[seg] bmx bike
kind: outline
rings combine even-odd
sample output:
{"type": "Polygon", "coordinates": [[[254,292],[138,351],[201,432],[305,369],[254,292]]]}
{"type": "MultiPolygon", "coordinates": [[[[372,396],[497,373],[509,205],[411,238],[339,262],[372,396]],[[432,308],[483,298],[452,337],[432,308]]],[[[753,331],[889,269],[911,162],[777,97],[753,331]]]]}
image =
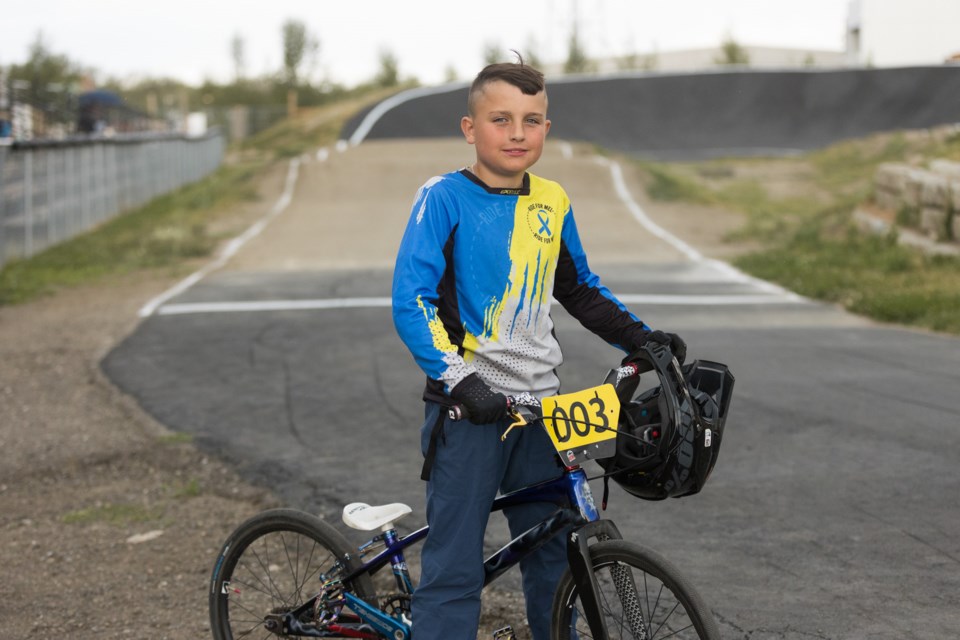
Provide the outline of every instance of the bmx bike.
{"type": "MultiPolygon", "coordinates": [[[[485,561],[485,587],[555,535],[566,535],[568,566],[557,587],[552,609],[552,637],[558,640],[633,638],[720,639],[719,628],[703,598],[671,562],[643,545],[623,540],[614,522],[600,518],[581,462],[610,456],[615,446],[620,405],[618,389],[639,376],[640,368],[634,363],[612,370],[601,386],[541,401],[525,393],[510,400],[514,422],[503,435],[504,439],[515,425],[539,424],[546,428],[565,468],[559,477],[497,497],[491,511],[532,502],[550,502],[558,507],[552,515],[505,545],[485,561]]],[[[402,503],[374,506],[354,502],[343,509],[343,522],[354,529],[378,533],[356,548],[335,528],[317,517],[295,509],[274,509],[261,512],[240,525],[223,544],[212,573],[209,595],[211,629],[215,640],[248,638],[301,637],[412,640],[410,606],[414,587],[403,551],[427,538],[428,526],[401,536],[395,524],[412,510],[402,503]],[[374,574],[390,565],[396,589],[377,591],[374,574]]],[[[449,409],[452,420],[464,417],[460,406],[449,409]]]]}

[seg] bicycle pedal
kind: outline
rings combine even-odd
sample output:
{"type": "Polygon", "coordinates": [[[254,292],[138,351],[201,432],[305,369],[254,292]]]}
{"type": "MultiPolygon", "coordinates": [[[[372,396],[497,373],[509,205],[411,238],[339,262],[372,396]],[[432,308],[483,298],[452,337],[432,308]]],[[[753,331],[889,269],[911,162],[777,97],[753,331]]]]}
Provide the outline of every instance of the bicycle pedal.
{"type": "Polygon", "coordinates": [[[516,635],[510,624],[504,627],[493,632],[493,640],[516,640],[516,635]]]}

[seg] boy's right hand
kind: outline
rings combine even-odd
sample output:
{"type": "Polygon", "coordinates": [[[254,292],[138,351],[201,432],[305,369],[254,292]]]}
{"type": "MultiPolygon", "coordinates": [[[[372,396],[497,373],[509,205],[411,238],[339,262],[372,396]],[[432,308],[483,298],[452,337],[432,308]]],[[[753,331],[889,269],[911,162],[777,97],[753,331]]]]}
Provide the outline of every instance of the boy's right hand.
{"type": "Polygon", "coordinates": [[[475,424],[483,424],[494,423],[505,417],[508,412],[508,405],[506,395],[493,391],[475,372],[466,377],[450,390],[451,397],[461,403],[467,411],[469,420],[475,424]]]}

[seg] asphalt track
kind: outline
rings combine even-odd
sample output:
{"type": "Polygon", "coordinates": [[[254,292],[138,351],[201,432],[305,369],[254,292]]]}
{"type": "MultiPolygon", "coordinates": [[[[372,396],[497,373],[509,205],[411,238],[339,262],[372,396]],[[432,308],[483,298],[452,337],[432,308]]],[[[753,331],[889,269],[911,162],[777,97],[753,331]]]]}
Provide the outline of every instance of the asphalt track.
{"type": "MultiPolygon", "coordinates": [[[[537,169],[561,181],[572,197],[593,267],[651,325],[681,332],[693,356],[727,362],[737,377],[735,399],[718,467],[703,494],[681,500],[645,504],[613,488],[608,513],[629,539],[650,545],[675,562],[707,598],[727,638],[953,638],[960,625],[960,490],[957,391],[960,380],[960,339],[875,324],[746,278],[709,259],[709,246],[691,247],[656,231],[672,221],[642,225],[637,176],[626,170],[618,186],[615,167],[582,148],[553,141],[537,169]]],[[[419,527],[424,517],[417,430],[422,419],[422,376],[395,335],[389,311],[390,265],[416,186],[437,172],[466,164],[471,149],[459,142],[381,141],[307,158],[292,166],[289,199],[269,215],[269,224],[196,282],[156,301],[137,330],[107,356],[102,365],[109,377],[166,426],[194,435],[199,446],[232,462],[251,481],[274,489],[284,501],[338,522],[343,503],[405,501],[415,509],[403,527],[419,527]]],[[[598,384],[620,356],[559,310],[556,329],[567,356],[560,373],[567,391],[598,384]]],[[[491,551],[505,541],[505,528],[497,516],[487,538],[491,551]]],[[[516,587],[516,571],[504,575],[506,588],[516,587]]]]}
{"type": "MultiPolygon", "coordinates": [[[[632,155],[660,159],[685,160],[719,156],[784,155],[822,147],[837,141],[881,131],[923,128],[960,121],[960,66],[841,70],[723,71],[708,73],[666,74],[633,73],[614,77],[548,78],[553,137],[584,141],[632,155]]],[[[459,137],[458,123],[466,108],[466,84],[455,84],[439,89],[418,89],[397,97],[408,100],[394,106],[366,132],[363,113],[347,125],[343,138],[351,138],[360,128],[365,139],[459,137]]]]}

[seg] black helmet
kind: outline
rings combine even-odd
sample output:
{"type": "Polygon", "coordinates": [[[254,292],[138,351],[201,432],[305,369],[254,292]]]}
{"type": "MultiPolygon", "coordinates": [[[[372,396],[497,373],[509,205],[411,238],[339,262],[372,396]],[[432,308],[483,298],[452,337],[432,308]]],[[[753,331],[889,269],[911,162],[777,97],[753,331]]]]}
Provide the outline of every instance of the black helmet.
{"type": "Polygon", "coordinates": [[[657,373],[660,385],[632,398],[639,381],[637,375],[618,382],[614,379],[621,406],[615,456],[598,461],[606,472],[629,493],[639,498],[654,500],[691,495],[700,491],[707,480],[717,460],[733,386],[734,378],[726,365],[699,359],[681,368],[667,346],[651,343],[632,354],[628,360],[637,366],[639,372],[651,370],[657,373]]]}

